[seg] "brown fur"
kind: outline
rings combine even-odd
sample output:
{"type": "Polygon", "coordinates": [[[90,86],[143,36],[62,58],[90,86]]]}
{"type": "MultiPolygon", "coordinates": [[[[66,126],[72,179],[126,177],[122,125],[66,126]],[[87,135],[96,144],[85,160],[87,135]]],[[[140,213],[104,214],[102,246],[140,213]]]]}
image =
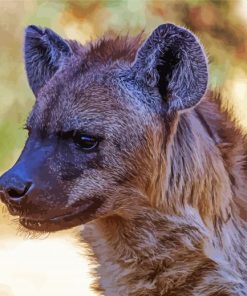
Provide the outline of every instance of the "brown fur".
{"type": "MultiPolygon", "coordinates": [[[[222,107],[222,102],[219,96],[209,92],[195,109],[185,113],[178,118],[164,122],[165,130],[171,134],[166,135],[168,143],[163,144],[163,129],[159,130],[154,137],[151,129],[152,136],[147,133],[151,158],[139,151],[135,156],[138,170],[142,179],[146,172],[151,178],[144,194],[155,209],[126,204],[127,209],[123,208],[114,214],[100,219],[85,226],[84,237],[90,244],[100,265],[98,269],[103,295],[132,295],[136,296],[153,295],[247,295],[246,284],[247,254],[244,247],[246,243],[246,210],[247,194],[245,188],[247,179],[246,160],[246,140],[242,131],[232,119],[232,115],[222,107]],[[170,148],[163,150],[165,144],[170,148]],[[198,210],[201,220],[194,209],[198,210]]],[[[115,44],[115,39],[109,41],[106,60],[113,55],[111,43],[115,44]]],[[[125,45],[124,41],[119,47],[119,52],[125,45]]],[[[93,60],[94,50],[89,53],[93,60]]],[[[135,40],[130,47],[134,49],[135,40]]],[[[135,184],[136,189],[142,186],[135,184]]],[[[137,199],[138,193],[134,193],[137,199]]],[[[124,198],[119,194],[118,198],[124,198]]],[[[122,205],[124,201],[118,201],[122,205]]]]}
{"type": "MultiPolygon", "coordinates": [[[[161,82],[168,85],[168,90],[163,97],[157,84],[158,74],[148,68],[152,62],[157,66],[156,56],[162,52],[169,61],[164,65],[164,60],[160,61],[159,69],[167,71],[173,62],[177,65],[177,61],[169,46],[173,46],[183,57],[180,47],[190,50],[189,58],[193,52],[199,53],[198,60],[204,62],[203,51],[195,37],[187,30],[168,25],[157,29],[142,52],[138,51],[141,43],[141,34],[135,38],[109,36],[83,46],[73,41],[66,43],[51,33],[32,26],[27,30],[26,65],[30,85],[37,99],[27,123],[30,135],[20,161],[16,166],[20,166],[42,157],[31,177],[38,191],[23,197],[25,202],[20,215],[25,217],[19,221],[27,228],[36,230],[53,231],[85,223],[82,235],[88,246],[91,259],[97,263],[95,289],[99,294],[109,296],[178,296],[240,296],[247,295],[247,229],[246,220],[247,144],[245,136],[232,117],[231,112],[222,107],[221,99],[209,91],[201,98],[192,91],[198,86],[193,75],[197,65],[194,60],[181,65],[187,65],[187,76],[192,75],[187,103],[172,93],[165,78],[161,82]],[[81,129],[86,134],[99,136],[103,139],[95,153],[84,153],[75,149],[72,139],[63,139],[57,135],[81,129]],[[61,67],[56,73],[61,52],[50,56],[48,67],[39,55],[41,46],[55,46],[66,54],[61,67]],[[161,46],[162,38],[168,38],[168,47],[159,47],[152,53],[152,42],[161,46]],[[40,61],[38,74],[48,75],[36,80],[37,69],[33,63],[40,61]],[[172,98],[176,101],[171,112],[166,107],[172,98]],[[142,74],[142,67],[145,71],[145,82],[135,79],[142,74]],[[138,59],[147,63],[134,68],[138,59]],[[54,221],[53,217],[60,217],[59,223],[54,221]],[[134,79],[133,70],[139,69],[134,79]],[[71,219],[62,219],[64,214],[71,219]],[[52,58],[56,63],[51,66],[52,58]]],[[[179,85],[187,95],[186,80],[176,67],[179,85]]],[[[201,67],[197,72],[203,81],[206,68],[201,67]]]]}

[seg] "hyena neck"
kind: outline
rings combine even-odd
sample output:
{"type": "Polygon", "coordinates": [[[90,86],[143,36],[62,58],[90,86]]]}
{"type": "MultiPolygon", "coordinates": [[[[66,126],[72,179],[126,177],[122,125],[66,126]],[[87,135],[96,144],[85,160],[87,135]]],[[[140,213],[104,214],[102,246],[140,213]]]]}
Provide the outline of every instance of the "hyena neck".
{"type": "MultiPolygon", "coordinates": [[[[223,135],[216,133],[210,125],[212,125],[203,109],[198,109],[181,117],[172,140],[166,152],[166,157],[165,174],[161,172],[157,172],[157,176],[165,176],[159,182],[155,193],[154,206],[160,210],[171,215],[176,214],[183,215],[185,206],[188,205],[198,210],[199,214],[206,226],[220,236],[224,236],[223,226],[229,225],[228,221],[234,221],[232,228],[238,233],[238,228],[245,224],[247,206],[246,202],[247,198],[246,189],[247,175],[244,169],[246,154],[246,147],[241,136],[233,138],[228,134],[235,128],[231,121],[227,127],[226,119],[222,119],[225,126],[216,127],[219,131],[224,129],[223,135]]],[[[220,118],[221,112],[215,116],[220,118]]],[[[203,104],[201,108],[205,108],[203,104]]]]}
{"type": "MultiPolygon", "coordinates": [[[[102,289],[102,293],[107,296],[120,295],[140,296],[157,295],[211,295],[221,289],[227,295],[247,295],[245,294],[234,294],[233,291],[247,291],[247,286],[244,280],[244,271],[236,266],[242,263],[235,258],[230,257],[230,249],[225,253],[225,248],[228,243],[220,241],[209,232],[195,209],[188,208],[185,216],[168,216],[154,209],[140,208],[135,210],[135,215],[129,219],[123,216],[115,215],[100,219],[85,226],[83,233],[83,237],[90,247],[98,264],[97,271],[99,281],[97,290],[102,289]]],[[[241,241],[238,236],[235,246],[241,241]]],[[[246,240],[240,242],[246,245],[246,240]]]]}
{"type": "Polygon", "coordinates": [[[227,171],[220,152],[216,144],[209,133],[205,132],[205,128],[195,111],[182,115],[178,123],[176,131],[166,150],[166,167],[165,180],[159,180],[162,182],[156,187],[162,189],[155,193],[157,201],[155,206],[165,212],[172,214],[181,214],[185,205],[189,205],[198,210],[201,217],[208,226],[214,227],[218,222],[222,223],[228,220],[232,213],[232,208],[231,204],[234,198],[229,175],[227,171]]]}
{"type": "MultiPolygon", "coordinates": [[[[207,131],[198,111],[182,116],[167,154],[164,157],[166,164],[162,166],[155,165],[156,169],[153,178],[153,187],[149,189],[147,194],[152,206],[130,208],[121,213],[99,219],[85,226],[84,239],[88,242],[99,265],[97,271],[99,278],[99,284],[105,296],[120,295],[144,296],[149,295],[213,295],[220,291],[225,295],[247,295],[247,279],[246,275],[247,261],[247,253],[245,249],[247,242],[246,224],[239,216],[236,206],[236,199],[239,195],[243,199],[246,193],[240,191],[244,183],[244,178],[241,174],[240,162],[234,161],[230,157],[224,162],[222,158],[224,148],[220,139],[215,138],[207,131]],[[235,176],[235,182],[233,187],[230,180],[231,176],[235,176]],[[229,163],[234,163],[230,168],[229,163]]],[[[232,148],[241,151],[240,144],[236,143],[232,148]]]]}

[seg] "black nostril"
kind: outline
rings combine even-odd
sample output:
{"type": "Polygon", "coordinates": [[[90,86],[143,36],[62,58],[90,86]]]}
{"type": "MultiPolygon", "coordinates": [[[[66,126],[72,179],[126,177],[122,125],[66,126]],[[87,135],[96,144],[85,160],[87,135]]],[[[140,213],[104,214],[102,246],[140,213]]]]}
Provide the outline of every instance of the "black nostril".
{"type": "Polygon", "coordinates": [[[28,191],[29,190],[31,186],[31,182],[29,182],[25,184],[22,184],[22,186],[13,186],[9,188],[6,190],[8,195],[10,196],[8,197],[15,199],[19,199],[24,196],[25,196],[28,191]]]}

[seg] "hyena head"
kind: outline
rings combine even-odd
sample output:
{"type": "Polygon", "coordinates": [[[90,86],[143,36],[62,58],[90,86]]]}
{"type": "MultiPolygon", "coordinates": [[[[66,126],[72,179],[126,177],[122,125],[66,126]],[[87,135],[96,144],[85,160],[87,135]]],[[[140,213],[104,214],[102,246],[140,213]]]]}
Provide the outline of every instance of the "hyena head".
{"type": "Polygon", "coordinates": [[[177,114],[198,104],[207,89],[207,63],[204,52],[197,38],[189,31],[171,24],[166,24],[158,27],[143,44],[140,36],[135,38],[123,37],[106,37],[96,42],[84,46],[74,41],[65,40],[49,29],[42,29],[32,25],[26,29],[24,50],[26,70],[29,83],[36,98],[35,104],[26,124],[29,135],[23,151],[15,165],[0,178],[1,199],[6,203],[11,214],[20,216],[20,223],[29,229],[53,231],[68,228],[94,220],[104,216],[128,211],[139,206],[152,207],[152,198],[156,193],[158,181],[166,171],[165,164],[166,147],[177,114]]]}

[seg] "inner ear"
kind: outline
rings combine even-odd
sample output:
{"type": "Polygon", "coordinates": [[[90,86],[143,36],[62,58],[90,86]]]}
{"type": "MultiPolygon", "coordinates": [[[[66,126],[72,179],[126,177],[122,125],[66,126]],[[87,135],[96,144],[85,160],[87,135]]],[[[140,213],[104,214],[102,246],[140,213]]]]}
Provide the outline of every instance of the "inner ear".
{"type": "Polygon", "coordinates": [[[165,55],[160,57],[160,60],[157,65],[157,71],[159,75],[159,78],[157,82],[157,86],[162,97],[166,100],[169,96],[169,87],[168,89],[169,81],[171,80],[174,69],[178,66],[179,61],[179,57],[178,52],[173,49],[168,49],[165,55]]]}
{"type": "Polygon", "coordinates": [[[135,74],[135,79],[143,82],[150,87],[157,88],[165,102],[167,112],[175,112],[193,107],[200,102],[207,88],[208,78],[207,59],[202,46],[196,36],[188,30],[171,24],[166,24],[160,26],[155,30],[138,51],[132,68],[135,74]]]}

